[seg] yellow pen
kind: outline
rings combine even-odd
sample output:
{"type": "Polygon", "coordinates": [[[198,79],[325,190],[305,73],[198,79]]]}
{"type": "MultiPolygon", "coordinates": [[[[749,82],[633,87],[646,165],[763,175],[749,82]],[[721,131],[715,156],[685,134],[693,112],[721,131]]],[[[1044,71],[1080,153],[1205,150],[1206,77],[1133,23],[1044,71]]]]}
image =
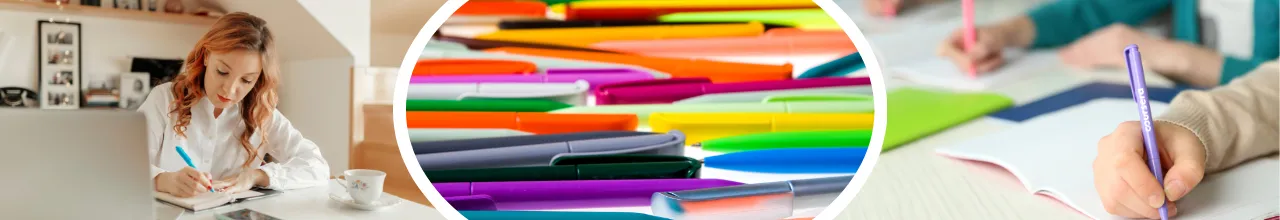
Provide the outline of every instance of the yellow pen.
{"type": "Polygon", "coordinates": [[[750,36],[757,36],[763,34],[765,27],[761,22],[748,22],[747,23],[725,24],[654,25],[642,26],[598,27],[572,28],[549,28],[502,30],[476,36],[475,39],[543,44],[586,48],[595,43],[616,40],[649,40],[695,38],[750,36]]]}
{"type": "Polygon", "coordinates": [[[759,133],[790,131],[856,130],[872,130],[874,114],[870,113],[675,113],[665,112],[663,113],[652,113],[649,117],[649,124],[653,132],[665,132],[671,130],[678,130],[686,134],[687,143],[698,143],[711,139],[759,133]]]}

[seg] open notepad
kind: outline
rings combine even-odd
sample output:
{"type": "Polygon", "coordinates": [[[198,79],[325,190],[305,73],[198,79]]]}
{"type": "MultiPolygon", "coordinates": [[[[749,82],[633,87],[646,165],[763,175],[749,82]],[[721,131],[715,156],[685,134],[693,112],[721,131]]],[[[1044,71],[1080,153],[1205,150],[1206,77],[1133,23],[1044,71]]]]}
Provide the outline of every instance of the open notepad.
{"type": "MultiPolygon", "coordinates": [[[[952,157],[989,162],[1004,167],[1019,179],[1029,192],[1047,194],[1094,219],[1122,219],[1106,212],[1094,187],[1092,169],[1092,162],[1097,154],[1096,145],[1098,140],[1113,131],[1119,123],[1138,119],[1137,107],[1131,99],[1104,98],[1092,101],[1031,119],[1013,128],[953,145],[941,147],[936,152],[952,157]]],[[[1251,161],[1221,172],[1206,176],[1203,181],[1178,203],[1178,219],[1221,219],[1260,220],[1275,216],[1280,212],[1280,176],[1280,163],[1276,159],[1264,158],[1251,161]]],[[[1151,102],[1152,115],[1158,115],[1166,110],[1167,104],[1151,102]]]]}
{"type": "Polygon", "coordinates": [[[180,198],[167,193],[155,192],[155,198],[161,201],[168,203],[193,211],[200,211],[242,201],[260,198],[278,194],[278,191],[265,189],[255,189],[236,193],[205,193],[198,196],[186,198],[180,198]]]}

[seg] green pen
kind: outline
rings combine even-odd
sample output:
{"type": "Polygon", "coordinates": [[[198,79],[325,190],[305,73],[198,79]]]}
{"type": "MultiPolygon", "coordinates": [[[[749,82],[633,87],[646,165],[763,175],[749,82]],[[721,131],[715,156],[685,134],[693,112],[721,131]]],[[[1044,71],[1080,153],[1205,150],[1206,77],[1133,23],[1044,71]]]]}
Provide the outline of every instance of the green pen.
{"type": "Polygon", "coordinates": [[[693,144],[707,151],[726,153],[745,151],[785,148],[808,148],[868,146],[871,140],[872,130],[841,130],[839,131],[799,131],[762,133],[713,139],[701,143],[693,144]]]}
{"type": "Polygon", "coordinates": [[[627,212],[571,212],[549,211],[458,211],[466,218],[472,220],[506,220],[511,219],[534,220],[597,220],[601,219],[616,220],[667,220],[669,219],[641,213],[627,212]]]}
{"type": "Polygon", "coordinates": [[[855,95],[795,95],[793,96],[779,96],[767,97],[763,103],[709,103],[687,104],[632,104],[616,105],[582,106],[566,108],[552,111],[549,113],[582,114],[635,114],[638,120],[638,124],[647,126],[649,114],[657,112],[690,113],[716,112],[753,113],[869,113],[874,111],[874,104],[869,96],[855,95]]]}
{"type": "Polygon", "coordinates": [[[666,22],[737,22],[758,21],[765,24],[790,26],[797,27],[801,26],[815,28],[829,28],[832,26],[839,28],[837,23],[821,9],[782,9],[780,10],[764,10],[730,11],[690,12],[683,12],[664,15],[659,17],[659,21],[666,22]]]}
{"type": "Polygon", "coordinates": [[[463,169],[445,170],[423,170],[427,177],[432,183],[455,182],[489,182],[514,181],[591,180],[644,179],[672,179],[679,178],[683,179],[699,177],[701,162],[692,158],[681,156],[629,154],[606,154],[604,155],[588,155],[559,157],[553,160],[549,166],[463,169]]]}
{"type": "Polygon", "coordinates": [[[570,107],[572,107],[572,105],[551,100],[543,99],[465,99],[461,100],[406,100],[406,111],[474,111],[497,112],[543,112],[570,107]]]}

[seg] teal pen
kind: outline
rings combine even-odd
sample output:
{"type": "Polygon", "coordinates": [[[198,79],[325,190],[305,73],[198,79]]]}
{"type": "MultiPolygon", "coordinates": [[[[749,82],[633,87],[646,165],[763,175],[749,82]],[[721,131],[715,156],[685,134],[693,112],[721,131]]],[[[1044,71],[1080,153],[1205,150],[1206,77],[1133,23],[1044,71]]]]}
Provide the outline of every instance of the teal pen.
{"type": "MultiPolygon", "coordinates": [[[[183,149],[181,146],[175,146],[175,149],[177,152],[187,164],[189,166],[194,169],[196,168],[192,160],[188,155],[183,149]]],[[[211,192],[215,192],[211,187],[211,182],[210,184],[209,191],[211,192]]]]}
{"type": "Polygon", "coordinates": [[[860,53],[856,52],[843,57],[815,67],[808,70],[799,75],[797,78],[813,78],[828,77],[843,76],[865,68],[865,63],[860,53]]]}
{"type": "Polygon", "coordinates": [[[466,218],[472,220],[504,220],[511,219],[534,220],[596,220],[600,219],[617,220],[667,220],[669,219],[641,213],[621,212],[568,212],[546,211],[458,211],[466,218]]]}

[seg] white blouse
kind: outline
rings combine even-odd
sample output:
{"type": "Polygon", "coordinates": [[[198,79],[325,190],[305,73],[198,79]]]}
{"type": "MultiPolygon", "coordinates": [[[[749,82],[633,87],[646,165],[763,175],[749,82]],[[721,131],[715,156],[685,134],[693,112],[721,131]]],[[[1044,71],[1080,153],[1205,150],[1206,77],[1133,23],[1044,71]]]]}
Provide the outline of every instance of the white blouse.
{"type": "MultiPolygon", "coordinates": [[[[137,110],[147,116],[148,144],[152,179],[160,173],[177,171],[188,165],[176,151],[175,146],[181,146],[199,171],[210,173],[215,180],[234,176],[246,170],[240,166],[244,163],[246,154],[239,139],[245,129],[239,105],[226,108],[218,118],[213,117],[213,104],[203,97],[191,108],[191,119],[185,131],[186,138],[179,137],[173,130],[174,120],[169,114],[173,98],[171,82],[156,86],[137,110]]],[[[253,158],[248,170],[261,169],[268,176],[270,189],[293,189],[325,184],[329,176],[329,168],[317,145],[311,141],[303,137],[279,111],[274,111],[268,131],[260,128],[252,137],[250,143],[259,148],[257,157],[253,158]],[[269,144],[261,147],[260,134],[267,134],[269,144]],[[264,155],[270,155],[273,161],[264,164],[264,155]]]]}

